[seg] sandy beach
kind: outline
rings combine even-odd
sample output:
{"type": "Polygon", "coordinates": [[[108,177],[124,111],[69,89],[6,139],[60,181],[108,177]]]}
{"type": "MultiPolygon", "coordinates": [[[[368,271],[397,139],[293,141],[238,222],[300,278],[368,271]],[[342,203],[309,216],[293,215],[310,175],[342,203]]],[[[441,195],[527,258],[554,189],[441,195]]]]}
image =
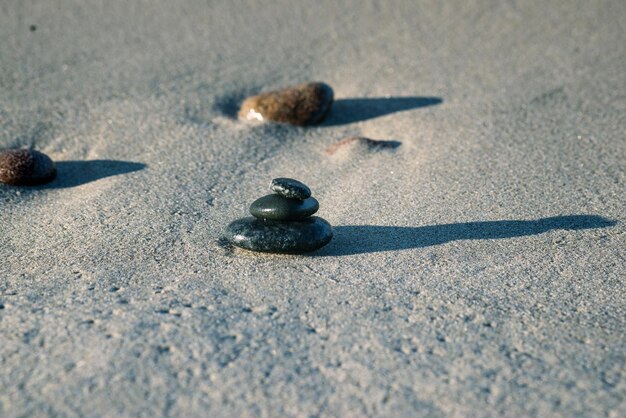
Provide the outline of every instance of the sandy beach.
{"type": "Polygon", "coordinates": [[[49,155],[57,164],[57,179],[41,187],[0,186],[0,417],[496,417],[626,417],[626,1],[273,1],[167,1],[3,0],[0,4],[0,149],[31,147],[49,155]],[[309,185],[320,204],[319,215],[333,224],[334,238],[325,248],[305,255],[266,255],[226,246],[223,233],[230,221],[242,217],[275,177],[292,177],[309,185]],[[241,101],[249,95],[309,81],[323,81],[334,88],[335,103],[323,123],[308,127],[247,123],[236,118],[241,101]],[[355,140],[327,153],[327,149],[350,135],[394,142],[383,148],[355,140]]]}

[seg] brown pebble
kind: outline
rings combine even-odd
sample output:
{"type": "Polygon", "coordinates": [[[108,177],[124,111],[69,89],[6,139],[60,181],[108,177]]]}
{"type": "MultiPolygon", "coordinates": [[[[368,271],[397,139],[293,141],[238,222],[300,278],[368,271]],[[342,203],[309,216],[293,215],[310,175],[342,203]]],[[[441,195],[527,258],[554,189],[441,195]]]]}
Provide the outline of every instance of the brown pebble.
{"type": "Polygon", "coordinates": [[[247,98],[242,104],[239,111],[239,118],[248,121],[272,121],[301,126],[313,124],[321,122],[328,112],[333,102],[333,90],[329,85],[319,82],[313,82],[264,93],[247,98]]]}
{"type": "Polygon", "coordinates": [[[0,152],[0,182],[12,185],[36,185],[46,183],[54,179],[56,173],[56,169],[53,161],[46,155],[38,151],[26,149],[14,149],[0,152]]]}
{"type": "Polygon", "coordinates": [[[331,155],[335,154],[341,148],[353,143],[357,143],[362,144],[369,149],[394,149],[400,146],[402,144],[398,141],[378,140],[374,140],[369,138],[356,136],[351,136],[340,141],[330,146],[326,150],[326,154],[331,155]]]}

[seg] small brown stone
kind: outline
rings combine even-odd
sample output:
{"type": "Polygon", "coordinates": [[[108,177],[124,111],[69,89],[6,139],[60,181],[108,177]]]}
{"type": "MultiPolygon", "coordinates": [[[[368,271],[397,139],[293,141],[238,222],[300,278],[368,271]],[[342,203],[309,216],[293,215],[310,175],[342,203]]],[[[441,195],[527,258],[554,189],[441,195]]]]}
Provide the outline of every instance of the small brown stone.
{"type": "Polygon", "coordinates": [[[374,150],[387,148],[388,149],[394,149],[400,146],[402,144],[398,141],[378,140],[374,140],[369,138],[356,136],[351,136],[340,141],[330,146],[326,150],[326,154],[331,155],[335,154],[338,150],[350,144],[357,143],[364,145],[368,149],[374,150]]]}
{"type": "Polygon", "coordinates": [[[0,182],[12,185],[36,185],[46,183],[54,179],[56,173],[56,169],[52,160],[46,155],[38,151],[26,149],[14,149],[0,152],[0,182]]]}
{"type": "Polygon", "coordinates": [[[272,121],[301,126],[313,124],[321,122],[328,112],[333,102],[333,90],[329,85],[319,82],[313,82],[264,93],[250,97],[243,102],[239,111],[239,118],[249,121],[272,121]]]}

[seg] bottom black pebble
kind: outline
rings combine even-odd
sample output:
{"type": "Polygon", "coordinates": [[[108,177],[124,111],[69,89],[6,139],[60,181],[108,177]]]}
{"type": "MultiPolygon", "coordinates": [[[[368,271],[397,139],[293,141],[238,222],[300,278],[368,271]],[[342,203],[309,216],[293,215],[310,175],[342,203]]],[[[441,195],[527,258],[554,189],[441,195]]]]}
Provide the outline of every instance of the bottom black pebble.
{"type": "Polygon", "coordinates": [[[233,221],[226,229],[226,238],[235,246],[254,251],[275,253],[296,254],[308,252],[321,248],[332,240],[333,233],[330,224],[322,218],[316,217],[311,217],[300,221],[288,222],[270,221],[258,219],[254,217],[248,217],[233,221]]]}

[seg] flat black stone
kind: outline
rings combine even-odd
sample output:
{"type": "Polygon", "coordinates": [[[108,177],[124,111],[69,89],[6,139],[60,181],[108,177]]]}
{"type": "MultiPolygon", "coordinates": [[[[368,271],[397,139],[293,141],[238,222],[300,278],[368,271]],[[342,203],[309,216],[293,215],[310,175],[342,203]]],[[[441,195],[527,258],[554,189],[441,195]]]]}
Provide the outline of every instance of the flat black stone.
{"type": "Polygon", "coordinates": [[[254,216],[261,219],[266,219],[280,221],[291,221],[304,219],[316,213],[319,208],[319,203],[315,198],[311,197],[301,201],[287,198],[277,194],[271,194],[260,198],[253,202],[250,207],[250,213],[254,216]]]}
{"type": "Polygon", "coordinates": [[[248,217],[236,220],[229,224],[226,231],[226,238],[234,245],[249,250],[261,252],[296,254],[308,252],[318,249],[330,242],[333,236],[332,229],[329,223],[320,217],[311,217],[301,221],[289,222],[265,221],[252,217],[248,217]]]}
{"type": "Polygon", "coordinates": [[[304,200],[311,196],[311,191],[308,186],[297,180],[288,178],[277,178],[272,180],[270,187],[271,190],[278,194],[287,198],[293,199],[304,200]]]}

